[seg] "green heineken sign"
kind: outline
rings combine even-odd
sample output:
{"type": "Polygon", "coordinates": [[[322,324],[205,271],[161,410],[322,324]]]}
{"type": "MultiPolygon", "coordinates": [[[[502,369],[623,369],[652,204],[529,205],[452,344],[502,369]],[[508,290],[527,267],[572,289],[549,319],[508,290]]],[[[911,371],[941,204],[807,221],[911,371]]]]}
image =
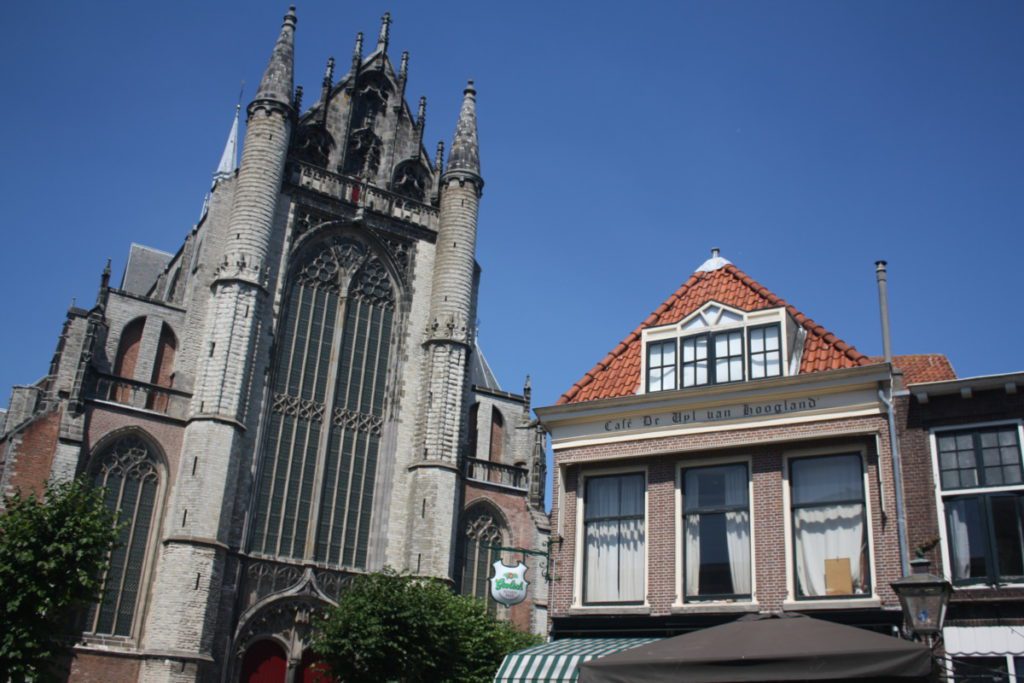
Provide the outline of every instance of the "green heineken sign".
{"type": "Polygon", "coordinates": [[[491,594],[494,600],[506,606],[518,604],[525,599],[529,582],[525,579],[526,565],[521,562],[515,567],[507,566],[500,560],[493,563],[495,573],[491,580],[491,594]]]}

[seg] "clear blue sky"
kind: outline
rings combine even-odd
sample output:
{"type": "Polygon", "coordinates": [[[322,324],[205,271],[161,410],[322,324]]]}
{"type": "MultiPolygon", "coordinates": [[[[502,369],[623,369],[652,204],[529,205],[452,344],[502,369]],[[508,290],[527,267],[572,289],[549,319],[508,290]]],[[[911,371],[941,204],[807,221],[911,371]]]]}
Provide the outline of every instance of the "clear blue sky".
{"type": "MultiPolygon", "coordinates": [[[[894,347],[897,353],[945,352],[962,376],[1022,370],[1019,268],[1024,245],[1024,8],[1020,1],[678,2],[334,2],[300,3],[296,79],[315,98],[326,57],[333,54],[345,71],[356,31],[363,30],[372,46],[382,11],[392,10],[392,55],[411,50],[409,100],[428,95],[427,147],[451,136],[465,78],[477,81],[484,194],[479,234],[481,344],[505,388],[518,391],[524,374],[534,375],[535,405],[551,404],[687,277],[715,245],[744,270],[865,353],[880,353],[873,260],[890,260],[894,347]]],[[[0,286],[6,310],[0,330],[0,404],[12,384],[32,382],[45,373],[71,297],[90,305],[104,260],[112,256],[117,283],[132,240],[173,252],[196,219],[225,138],[242,79],[251,98],[288,2],[187,2],[167,3],[27,2],[2,13],[4,85],[0,286]]]]}

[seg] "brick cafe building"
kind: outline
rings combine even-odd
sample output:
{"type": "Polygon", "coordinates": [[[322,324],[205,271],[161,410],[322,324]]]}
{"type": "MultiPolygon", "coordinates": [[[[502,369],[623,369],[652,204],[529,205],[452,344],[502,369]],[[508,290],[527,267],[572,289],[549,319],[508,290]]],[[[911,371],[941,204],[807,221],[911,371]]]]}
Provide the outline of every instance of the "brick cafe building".
{"type": "MultiPolygon", "coordinates": [[[[795,612],[892,634],[903,619],[890,583],[903,575],[888,403],[892,366],[864,355],[714,253],[696,272],[553,406],[537,409],[540,420],[550,432],[554,454],[552,538],[557,540],[548,602],[552,638],[670,636],[729,621],[748,613],[795,612]]],[[[908,382],[954,379],[951,367],[942,356],[895,357],[908,382]]]]}

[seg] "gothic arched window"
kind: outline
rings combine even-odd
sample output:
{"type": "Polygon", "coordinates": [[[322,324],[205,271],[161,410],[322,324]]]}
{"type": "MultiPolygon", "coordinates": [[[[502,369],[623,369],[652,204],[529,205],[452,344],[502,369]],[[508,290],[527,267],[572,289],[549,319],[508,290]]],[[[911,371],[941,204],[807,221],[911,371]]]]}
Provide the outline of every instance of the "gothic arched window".
{"type": "Polygon", "coordinates": [[[364,244],[349,238],[337,238],[317,244],[298,265],[292,275],[276,342],[272,404],[261,454],[251,548],[255,553],[324,562],[339,566],[364,568],[366,564],[374,489],[384,416],[384,401],[394,319],[395,293],[384,264],[364,244]]]}
{"type": "Polygon", "coordinates": [[[476,505],[464,519],[462,540],[463,554],[461,566],[461,593],[486,600],[488,611],[494,613],[497,604],[489,598],[489,587],[488,583],[493,563],[500,559],[501,553],[496,548],[503,545],[504,536],[501,523],[482,505],[476,505]]]}
{"type": "Polygon", "coordinates": [[[94,485],[104,489],[104,501],[107,508],[115,513],[117,522],[121,527],[116,548],[111,553],[109,567],[103,578],[102,598],[90,611],[86,624],[86,632],[104,635],[130,636],[143,581],[143,571],[153,532],[160,478],[160,467],[151,447],[138,436],[129,434],[119,438],[100,452],[93,477],[94,485]]]}

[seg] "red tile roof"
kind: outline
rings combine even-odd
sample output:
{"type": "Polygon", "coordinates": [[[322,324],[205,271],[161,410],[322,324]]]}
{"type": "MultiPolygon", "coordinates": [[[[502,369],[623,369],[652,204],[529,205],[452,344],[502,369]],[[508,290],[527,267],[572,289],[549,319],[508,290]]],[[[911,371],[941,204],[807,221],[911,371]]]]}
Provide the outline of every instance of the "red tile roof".
{"type": "Polygon", "coordinates": [[[870,359],[806,316],[751,278],[734,265],[730,264],[710,272],[696,272],[673,294],[582,378],[560,397],[558,404],[575,403],[635,394],[640,386],[641,352],[641,333],[644,329],[678,322],[710,301],[715,301],[747,312],[771,308],[785,307],[794,320],[807,330],[800,369],[801,373],[838,369],[870,364],[870,359]]]}
{"type": "MultiPolygon", "coordinates": [[[[916,354],[912,355],[893,355],[893,365],[903,371],[905,384],[909,384],[953,380],[957,378],[956,374],[948,358],[942,354],[916,354]]],[[[884,362],[882,356],[874,356],[869,359],[874,363],[884,362]]]]}

